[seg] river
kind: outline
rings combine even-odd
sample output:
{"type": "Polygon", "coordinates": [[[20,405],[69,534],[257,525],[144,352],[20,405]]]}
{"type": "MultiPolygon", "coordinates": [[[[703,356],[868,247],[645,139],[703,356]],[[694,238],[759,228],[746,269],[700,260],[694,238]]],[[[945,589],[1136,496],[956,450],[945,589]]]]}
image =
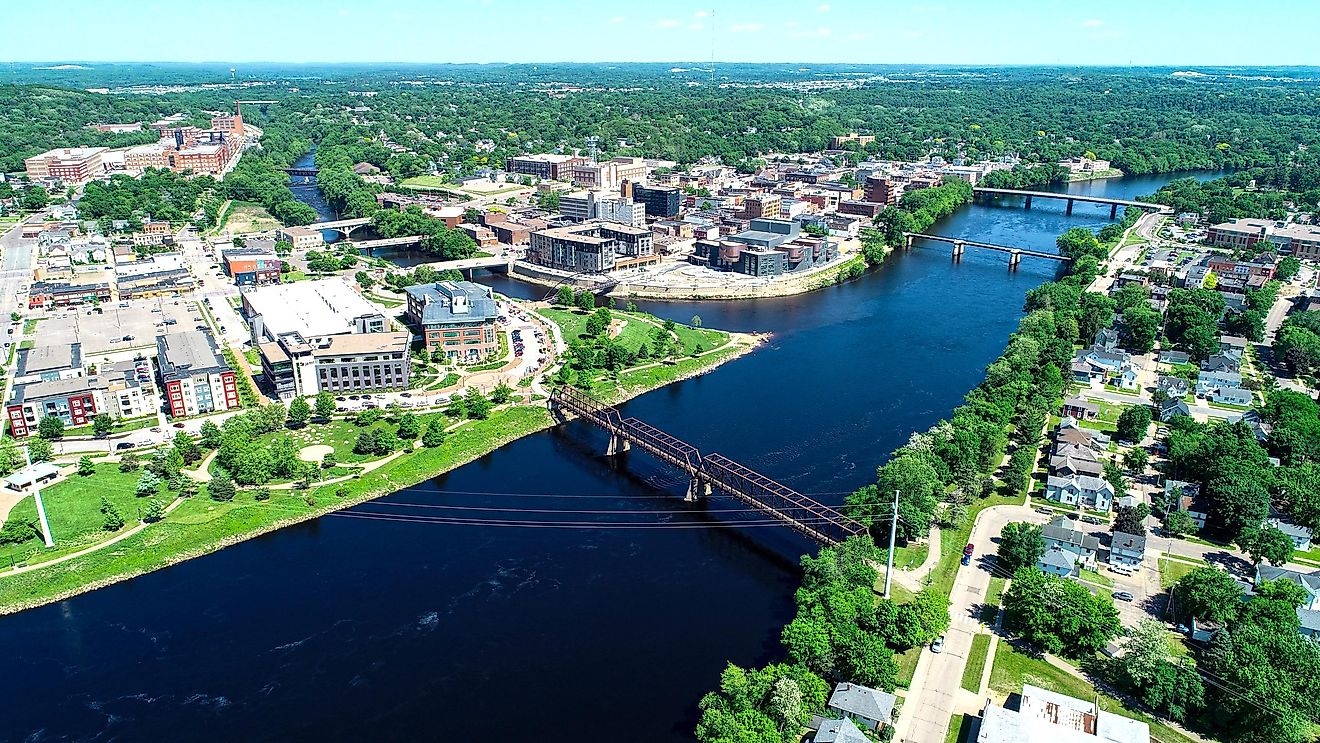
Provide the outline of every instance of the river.
{"type": "MultiPolygon", "coordinates": [[[[353,511],[538,522],[538,528],[389,522],[330,516],[61,603],[0,619],[2,739],[398,739],[582,741],[690,741],[700,695],[715,686],[724,663],[760,664],[781,656],[777,635],[792,613],[798,556],[811,546],[781,527],[732,526],[749,517],[721,496],[698,508],[680,503],[671,473],[636,451],[617,461],[604,459],[600,434],[577,424],[528,437],[448,474],[353,511]],[[617,528],[552,528],[567,521],[612,524],[617,528]]],[[[1028,258],[1011,274],[1004,255],[971,250],[954,264],[945,245],[899,253],[859,280],[807,295],[742,303],[645,304],[646,309],[684,322],[699,314],[708,327],[773,332],[769,345],[706,375],[637,398],[625,410],[710,452],[718,451],[831,504],[870,480],[888,453],[950,412],[1001,350],[1020,317],[1024,292],[1053,277],[1057,264],[1028,258]]],[[[1007,202],[969,206],[932,228],[942,234],[1046,250],[1068,226],[1098,227],[1107,222],[1108,208],[1080,204],[1066,217],[1061,203],[1037,202],[1030,211],[1007,202]]],[[[1069,189],[1133,197],[1151,193],[1167,176],[1071,185],[1069,189]]],[[[484,280],[509,294],[540,297],[542,290],[494,275],[484,280]]]]}

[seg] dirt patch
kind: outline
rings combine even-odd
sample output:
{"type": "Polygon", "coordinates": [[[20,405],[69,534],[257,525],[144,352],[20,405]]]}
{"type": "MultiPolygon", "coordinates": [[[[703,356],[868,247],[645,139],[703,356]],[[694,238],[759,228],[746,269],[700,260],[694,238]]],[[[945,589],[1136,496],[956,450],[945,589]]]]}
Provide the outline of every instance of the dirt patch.
{"type": "Polygon", "coordinates": [[[330,445],[319,444],[305,447],[300,450],[298,456],[302,461],[319,463],[324,459],[325,455],[333,453],[334,449],[330,445]]]}

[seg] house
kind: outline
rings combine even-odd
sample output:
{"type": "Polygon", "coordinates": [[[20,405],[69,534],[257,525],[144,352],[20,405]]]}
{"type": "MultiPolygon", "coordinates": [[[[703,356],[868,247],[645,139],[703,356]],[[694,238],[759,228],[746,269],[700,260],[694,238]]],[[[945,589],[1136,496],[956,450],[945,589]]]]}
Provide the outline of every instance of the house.
{"type": "Polygon", "coordinates": [[[1205,528],[1209,508],[1201,496],[1199,484],[1170,479],[1165,481],[1164,490],[1166,511],[1179,511],[1187,513],[1196,525],[1198,530],[1205,528]]]}
{"type": "Polygon", "coordinates": [[[1049,547],[1036,562],[1036,568],[1047,575],[1065,578],[1077,577],[1079,573],[1079,561],[1075,554],[1057,547],[1049,547]]]}
{"type": "Polygon", "coordinates": [[[1064,401],[1062,409],[1062,414],[1077,420],[1093,420],[1098,417],[1099,411],[1099,406],[1080,397],[1071,397],[1064,401]]]}
{"type": "Polygon", "coordinates": [[[38,462],[26,466],[4,478],[4,487],[9,490],[17,492],[25,492],[55,479],[59,473],[58,468],[49,462],[38,462]]]}
{"type": "Polygon", "coordinates": [[[1094,566],[1101,546],[1100,542],[1095,536],[1085,533],[1080,529],[1076,520],[1066,516],[1060,516],[1042,527],[1042,536],[1048,550],[1059,549],[1073,555],[1077,563],[1087,567],[1094,566]]]}
{"type": "Polygon", "coordinates": [[[1320,637],[1320,570],[1307,573],[1301,573],[1285,568],[1272,566],[1262,563],[1256,567],[1256,584],[1263,580],[1289,580],[1300,586],[1306,592],[1308,599],[1295,609],[1300,622],[1299,631],[1303,636],[1314,638],[1320,637]]]}
{"type": "Polygon", "coordinates": [[[1217,390],[1224,388],[1241,388],[1241,375],[1235,372],[1224,371],[1220,372],[1204,370],[1197,375],[1196,394],[1202,397],[1209,397],[1217,390]]]}
{"type": "Polygon", "coordinates": [[[1056,445],[1053,456],[1066,458],[1090,462],[1098,462],[1097,451],[1089,446],[1069,443],[1064,443],[1056,445]]]}
{"type": "Polygon", "coordinates": [[[1070,417],[1064,417],[1060,422],[1056,435],[1056,444],[1069,444],[1086,446],[1098,452],[1107,450],[1110,440],[1109,436],[1101,432],[1081,428],[1076,420],[1070,417]]]}
{"type": "Polygon", "coordinates": [[[1117,374],[1131,364],[1131,355],[1124,351],[1107,349],[1094,344],[1093,346],[1079,353],[1079,361],[1085,361],[1104,368],[1113,374],[1117,374]]]}
{"type": "Polygon", "coordinates": [[[1247,407],[1253,404],[1254,400],[1253,393],[1249,390],[1238,387],[1220,387],[1209,397],[1215,403],[1231,405],[1242,407],[1247,407]]]}
{"type": "Polygon", "coordinates": [[[1189,405],[1181,398],[1170,398],[1161,403],[1159,407],[1158,413],[1159,421],[1167,423],[1178,415],[1189,416],[1191,413],[1189,405]]]}
{"type": "Polygon", "coordinates": [[[1139,390],[1139,384],[1136,370],[1131,367],[1127,367],[1120,372],[1116,379],[1117,385],[1120,389],[1131,390],[1139,390]]]}
{"type": "Polygon", "coordinates": [[[1190,382],[1184,378],[1175,376],[1165,375],[1160,375],[1157,379],[1156,389],[1164,392],[1169,398],[1183,398],[1190,390],[1190,382]]]}
{"type": "Polygon", "coordinates": [[[1119,342],[1119,335],[1117,330],[1113,328],[1103,328],[1098,331],[1094,340],[1094,346],[1102,348],[1111,351],[1117,350],[1119,342]]]}
{"type": "Polygon", "coordinates": [[[983,708],[976,743],[1082,743],[1089,740],[1098,743],[1151,743],[1149,727],[1146,723],[1101,709],[1096,702],[1074,698],[1024,683],[1016,709],[995,706],[988,700],[983,708]]]}
{"type": "Polygon", "coordinates": [[[1239,357],[1245,354],[1246,349],[1249,343],[1248,339],[1237,336],[1224,335],[1220,337],[1220,347],[1221,351],[1229,352],[1230,351],[1236,352],[1239,357]]]}
{"type": "Polygon", "coordinates": [[[1258,441],[1263,443],[1268,440],[1273,430],[1272,424],[1264,421],[1257,410],[1249,410],[1231,421],[1235,423],[1240,422],[1245,424],[1252,429],[1254,436],[1258,441]]]}
{"type": "Polygon", "coordinates": [[[1111,535],[1109,562],[1110,566],[1121,565],[1139,569],[1144,559],[1146,542],[1146,535],[1134,535],[1116,531],[1111,535]]]}
{"type": "Polygon", "coordinates": [[[1241,355],[1233,352],[1223,352],[1210,355],[1201,365],[1201,369],[1210,372],[1225,372],[1236,373],[1240,372],[1241,364],[1241,355]]]}
{"type": "Polygon", "coordinates": [[[825,720],[821,722],[819,727],[812,739],[813,743],[871,743],[865,735],[848,717],[834,720],[825,720]]]}
{"type": "Polygon", "coordinates": [[[837,684],[827,704],[828,708],[850,719],[862,728],[876,730],[891,722],[895,703],[897,699],[895,695],[867,687],[847,682],[837,684]]]}
{"type": "Polygon", "coordinates": [[[1101,511],[1110,510],[1114,497],[1113,487],[1109,482],[1101,477],[1082,475],[1076,475],[1069,477],[1051,476],[1047,478],[1046,497],[1051,500],[1066,504],[1080,506],[1101,511]]]}
{"type": "Polygon", "coordinates": [[[1287,535],[1292,541],[1295,549],[1299,551],[1309,551],[1311,547],[1313,534],[1312,529],[1276,517],[1268,520],[1268,524],[1278,529],[1287,535]]]}
{"type": "Polygon", "coordinates": [[[1172,365],[1184,365],[1190,363],[1190,356],[1185,352],[1171,349],[1161,350],[1158,359],[1160,363],[1164,363],[1172,365]]]}
{"type": "Polygon", "coordinates": [[[1062,477],[1069,477],[1077,475],[1087,475],[1097,477],[1103,476],[1103,465],[1095,459],[1087,459],[1056,455],[1051,457],[1049,470],[1050,474],[1062,477]]]}

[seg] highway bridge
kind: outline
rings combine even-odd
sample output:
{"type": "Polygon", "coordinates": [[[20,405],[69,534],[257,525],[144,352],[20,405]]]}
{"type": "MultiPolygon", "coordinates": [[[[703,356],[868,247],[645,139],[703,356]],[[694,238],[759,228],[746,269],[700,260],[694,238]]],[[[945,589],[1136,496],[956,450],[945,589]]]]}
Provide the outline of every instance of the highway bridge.
{"type": "Polygon", "coordinates": [[[947,243],[953,246],[952,256],[955,261],[960,259],[964,253],[966,247],[970,247],[1005,253],[1009,255],[1009,269],[1017,268],[1023,256],[1038,258],[1066,263],[1072,260],[1060,254],[981,242],[957,238],[919,233],[904,233],[905,242],[904,249],[911,250],[914,240],[919,239],[947,243]]]}
{"type": "Polygon", "coordinates": [[[1136,208],[1161,213],[1172,213],[1171,208],[1160,204],[1108,197],[1015,189],[974,187],[973,195],[1024,197],[1024,208],[1031,209],[1033,199],[1050,199],[1066,201],[1066,214],[1072,214],[1075,202],[1106,204],[1110,206],[1110,218],[1115,220],[1119,206],[1136,208]]]}

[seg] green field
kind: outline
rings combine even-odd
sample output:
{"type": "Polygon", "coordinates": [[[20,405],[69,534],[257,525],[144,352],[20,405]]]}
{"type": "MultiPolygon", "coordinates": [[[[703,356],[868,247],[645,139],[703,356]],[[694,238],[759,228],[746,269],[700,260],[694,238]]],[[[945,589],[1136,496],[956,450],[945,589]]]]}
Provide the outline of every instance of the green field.
{"type": "Polygon", "coordinates": [[[1160,579],[1161,587],[1167,589],[1171,587],[1184,575],[1195,569],[1198,565],[1191,564],[1175,560],[1159,558],[1160,579]]]}
{"type": "Polygon", "coordinates": [[[980,685],[987,659],[991,636],[987,634],[978,634],[973,637],[972,645],[967,658],[961,683],[962,688],[973,693],[979,693],[980,685]]]}

